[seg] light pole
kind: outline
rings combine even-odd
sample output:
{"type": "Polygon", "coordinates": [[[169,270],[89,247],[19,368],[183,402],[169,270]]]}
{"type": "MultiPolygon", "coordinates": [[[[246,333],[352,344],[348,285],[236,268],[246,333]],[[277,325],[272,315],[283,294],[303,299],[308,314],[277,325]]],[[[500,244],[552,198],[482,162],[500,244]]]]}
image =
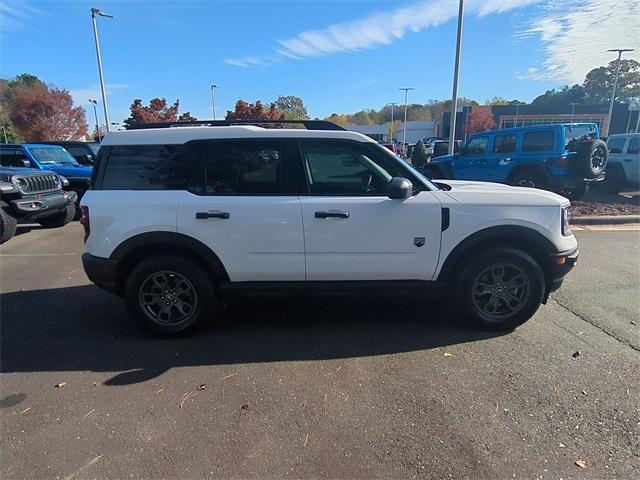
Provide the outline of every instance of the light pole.
{"type": "Polygon", "coordinates": [[[106,94],[103,75],[102,62],[97,27],[96,16],[100,16],[109,18],[113,18],[113,16],[105,13],[97,8],[91,8],[91,12],[94,36],[97,58],[100,84],[105,120],[106,131],[109,132],[109,125],[110,125],[108,113],[107,99],[106,94]]]}
{"type": "Polygon", "coordinates": [[[399,104],[393,102],[388,104],[387,105],[387,106],[391,106],[391,116],[390,135],[390,139],[393,143],[393,136],[394,130],[393,132],[394,126],[394,107],[399,104]]]}
{"type": "Polygon", "coordinates": [[[403,135],[403,140],[402,149],[403,155],[406,155],[406,137],[407,119],[408,91],[413,90],[415,89],[412,87],[402,87],[398,90],[403,90],[405,93],[404,112],[403,135]]]}
{"type": "Polygon", "coordinates": [[[515,116],[514,127],[517,127],[517,125],[519,114],[519,104],[516,104],[516,112],[515,116]]]}
{"type": "Polygon", "coordinates": [[[219,88],[216,84],[212,84],[211,87],[212,108],[213,112],[213,119],[215,122],[216,118],[216,114],[215,99],[215,89],[218,88],[219,88]]]}
{"type": "Polygon", "coordinates": [[[570,104],[572,108],[571,113],[571,118],[570,123],[573,123],[574,121],[575,106],[579,103],[571,102],[570,104]]]}
{"type": "Polygon", "coordinates": [[[100,145],[101,143],[102,145],[102,141],[99,129],[99,124],[96,105],[97,105],[97,100],[93,99],[88,99],[88,101],[92,104],[94,112],[95,119],[96,131],[100,145]]]}
{"type": "Polygon", "coordinates": [[[612,113],[614,104],[615,96],[619,75],[621,60],[622,53],[634,51],[633,49],[609,49],[608,52],[617,52],[618,54],[616,71],[614,83],[610,101],[608,116],[607,135],[609,135],[610,126],[611,126],[612,113]]]}
{"type": "Polygon", "coordinates": [[[464,0],[459,0],[458,24],[457,29],[457,40],[455,61],[453,85],[453,89],[451,109],[450,130],[450,136],[448,144],[448,154],[451,156],[454,152],[455,132],[457,107],[459,71],[460,64],[463,22],[464,4],[464,0]]]}

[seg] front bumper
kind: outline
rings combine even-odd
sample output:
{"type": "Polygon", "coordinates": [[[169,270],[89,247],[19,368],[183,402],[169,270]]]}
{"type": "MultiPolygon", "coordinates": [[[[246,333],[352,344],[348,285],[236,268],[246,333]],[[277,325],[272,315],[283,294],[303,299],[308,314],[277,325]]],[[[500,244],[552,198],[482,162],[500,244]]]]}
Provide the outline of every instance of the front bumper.
{"type": "Polygon", "coordinates": [[[82,254],[82,261],[85,272],[89,280],[101,288],[113,294],[120,295],[120,282],[118,281],[117,260],[97,257],[87,253],[82,254]]]}
{"type": "Polygon", "coordinates": [[[30,197],[24,197],[10,201],[11,209],[22,216],[42,216],[39,214],[48,214],[63,209],[68,205],[73,204],[77,198],[76,192],[60,192],[56,193],[43,195],[34,195],[30,197]]]}
{"type": "Polygon", "coordinates": [[[547,273],[547,290],[544,301],[546,301],[550,293],[558,289],[562,285],[564,277],[570,272],[577,263],[579,252],[578,248],[565,252],[556,253],[551,256],[551,261],[547,273]]]}

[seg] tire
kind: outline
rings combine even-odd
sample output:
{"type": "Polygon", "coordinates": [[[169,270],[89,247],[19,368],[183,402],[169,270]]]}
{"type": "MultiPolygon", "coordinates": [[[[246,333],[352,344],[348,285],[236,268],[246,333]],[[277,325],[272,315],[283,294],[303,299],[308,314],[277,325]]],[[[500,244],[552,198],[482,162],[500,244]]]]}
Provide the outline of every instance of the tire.
{"type": "Polygon", "coordinates": [[[625,176],[620,167],[614,167],[615,163],[607,168],[604,182],[601,182],[604,188],[607,192],[616,194],[620,192],[625,186],[626,180],[625,176]]]}
{"type": "Polygon", "coordinates": [[[75,205],[72,204],[67,206],[64,211],[39,219],[38,223],[45,228],[56,228],[61,227],[72,221],[75,217],[76,213],[75,205]]]}
{"type": "Polygon", "coordinates": [[[543,189],[546,188],[547,184],[545,177],[538,171],[534,169],[529,168],[519,170],[514,173],[509,180],[509,184],[514,186],[518,186],[543,189]]]}
{"type": "Polygon", "coordinates": [[[561,191],[560,194],[567,198],[571,201],[577,201],[582,200],[588,191],[589,187],[586,183],[582,183],[575,186],[561,191]]]}
{"type": "Polygon", "coordinates": [[[209,275],[204,272],[197,263],[185,257],[176,255],[156,255],[141,262],[131,271],[125,283],[124,296],[130,316],[148,330],[163,336],[179,336],[194,331],[203,325],[213,314],[216,304],[216,288],[209,275]]]}
{"type": "Polygon", "coordinates": [[[6,212],[4,208],[0,208],[0,244],[4,243],[11,239],[15,234],[17,226],[17,219],[6,212]]]}
{"type": "Polygon", "coordinates": [[[569,142],[566,149],[570,152],[576,152],[572,160],[576,174],[585,178],[591,179],[600,176],[606,169],[608,158],[608,150],[605,142],[601,140],[590,140],[576,139],[569,142]]]}
{"type": "Polygon", "coordinates": [[[481,329],[496,331],[513,329],[530,319],[540,306],[545,292],[545,282],[543,273],[539,265],[533,257],[518,249],[504,247],[489,250],[473,257],[464,269],[456,290],[457,302],[462,314],[475,326],[481,329]]]}

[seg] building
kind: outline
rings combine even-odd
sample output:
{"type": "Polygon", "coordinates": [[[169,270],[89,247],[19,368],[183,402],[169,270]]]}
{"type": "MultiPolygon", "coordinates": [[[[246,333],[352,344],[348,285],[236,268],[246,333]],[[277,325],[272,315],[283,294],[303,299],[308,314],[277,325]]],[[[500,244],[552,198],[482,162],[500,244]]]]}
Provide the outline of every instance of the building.
{"type": "MultiPolygon", "coordinates": [[[[417,142],[418,140],[434,136],[435,126],[434,121],[407,121],[406,142],[411,143],[417,142]]],[[[390,122],[383,125],[350,125],[346,127],[349,130],[361,133],[370,137],[377,141],[383,141],[381,142],[391,141],[390,122]]],[[[404,122],[393,122],[397,125],[393,133],[393,139],[397,141],[402,141],[404,132],[404,122]]]]}
{"type": "MultiPolygon", "coordinates": [[[[496,128],[505,128],[575,122],[592,122],[598,124],[603,136],[635,130],[639,114],[639,110],[630,110],[628,104],[616,103],[614,107],[610,126],[608,122],[608,104],[585,105],[581,104],[549,105],[494,105],[490,107],[493,114],[496,128]]],[[[464,140],[468,134],[467,120],[474,107],[464,107],[458,111],[456,118],[456,138],[464,140]]],[[[449,136],[450,112],[443,112],[440,128],[445,139],[449,136]]],[[[480,108],[488,108],[484,106],[480,108]]]]}

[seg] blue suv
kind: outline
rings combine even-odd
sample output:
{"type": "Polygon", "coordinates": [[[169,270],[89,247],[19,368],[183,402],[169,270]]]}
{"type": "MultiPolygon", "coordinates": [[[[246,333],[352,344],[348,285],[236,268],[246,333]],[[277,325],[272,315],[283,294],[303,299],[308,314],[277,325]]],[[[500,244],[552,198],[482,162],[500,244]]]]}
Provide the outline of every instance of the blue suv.
{"type": "Polygon", "coordinates": [[[438,157],[424,167],[424,173],[434,178],[473,180],[505,183],[513,185],[541,188],[557,192],[573,200],[578,200],[584,196],[590,183],[603,180],[608,154],[606,145],[600,138],[598,126],[594,123],[571,123],[534,126],[488,131],[472,135],[457,154],[438,157]]]}
{"type": "Polygon", "coordinates": [[[76,215],[79,219],[79,200],[89,188],[92,171],[92,167],[80,165],[72,155],[64,148],[58,145],[34,144],[1,144],[0,149],[0,156],[3,167],[25,167],[52,171],[66,178],[70,184],[68,189],[77,193],[76,215]]]}

